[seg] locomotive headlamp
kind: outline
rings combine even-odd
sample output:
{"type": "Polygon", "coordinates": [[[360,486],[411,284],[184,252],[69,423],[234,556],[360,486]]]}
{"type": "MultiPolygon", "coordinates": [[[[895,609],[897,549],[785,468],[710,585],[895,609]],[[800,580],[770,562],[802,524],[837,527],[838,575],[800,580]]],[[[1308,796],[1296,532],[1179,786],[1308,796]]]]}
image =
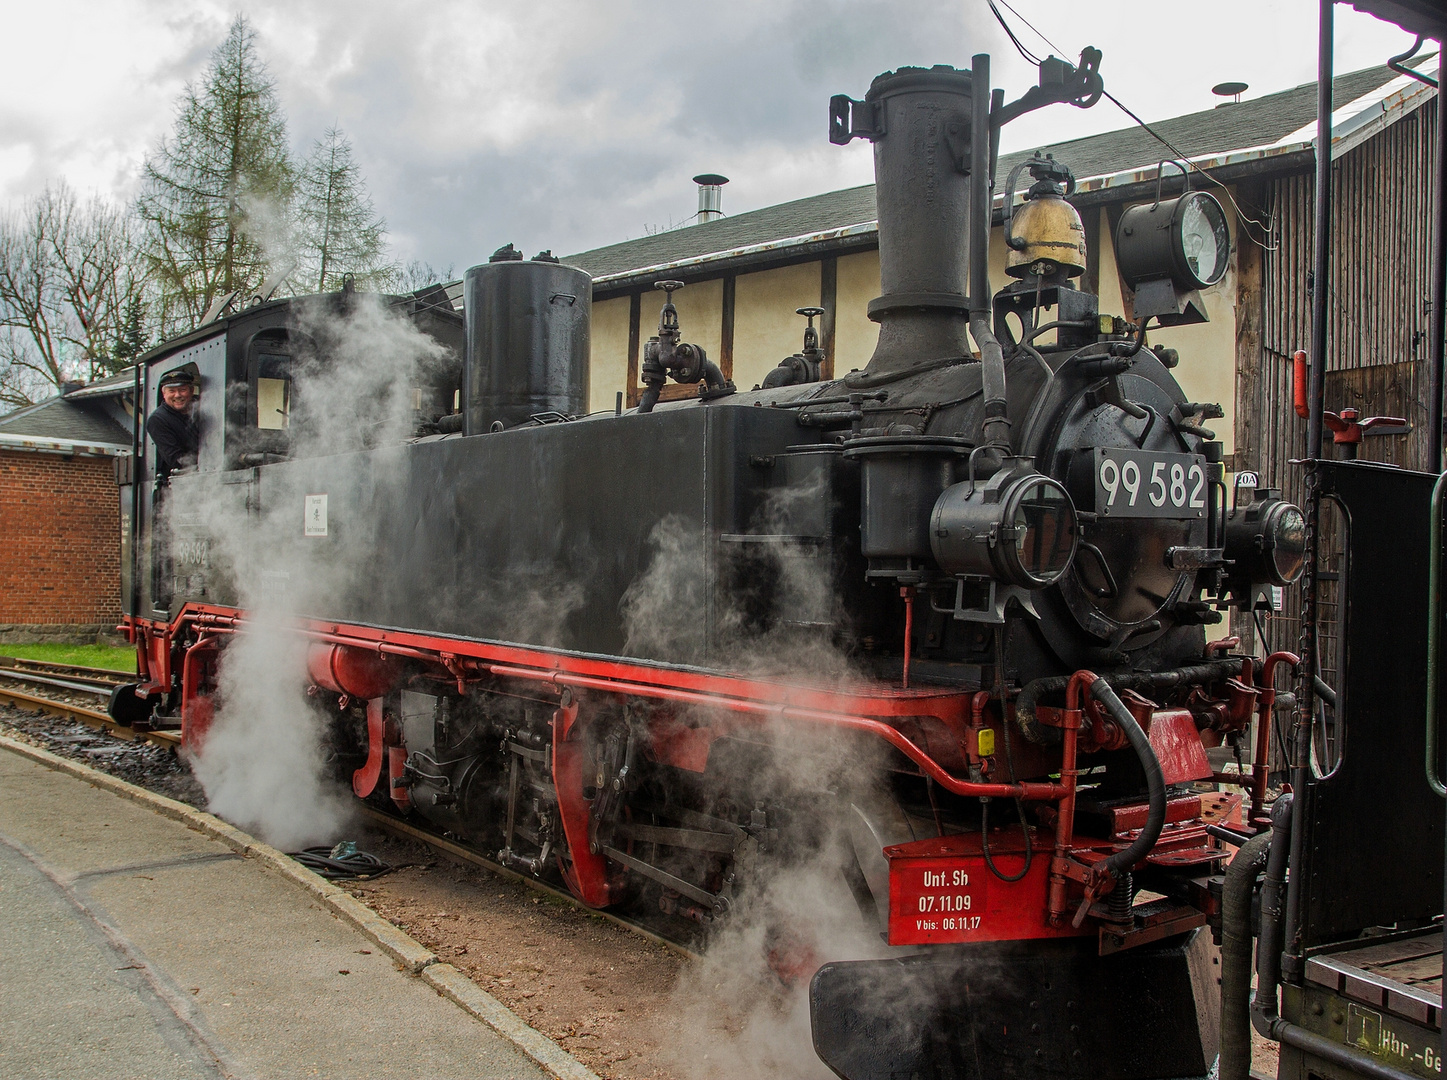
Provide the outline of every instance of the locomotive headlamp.
{"type": "Polygon", "coordinates": [[[1117,263],[1124,281],[1137,292],[1134,309],[1137,316],[1153,315],[1165,326],[1205,321],[1204,305],[1195,291],[1220,283],[1229,265],[1230,239],[1226,214],[1217,200],[1206,192],[1188,191],[1178,198],[1130,207],[1122,214],[1115,237],[1117,263]]]}
{"type": "Polygon", "coordinates": [[[1011,458],[988,480],[978,483],[972,480],[953,485],[940,495],[931,514],[931,549],[937,563],[951,575],[989,578],[1029,590],[1042,589],[1056,582],[1069,569],[1079,535],[1073,503],[1062,485],[1034,470],[1031,458],[1011,458]]]}
{"type": "Polygon", "coordinates": [[[1212,287],[1224,276],[1227,266],[1230,240],[1225,212],[1215,198],[1206,192],[1190,191],[1175,199],[1132,207],[1123,212],[1116,233],[1117,260],[1121,274],[1133,289],[1153,279],[1168,278],[1180,288],[1188,290],[1212,287]]]}
{"type": "Polygon", "coordinates": [[[1225,557],[1231,561],[1230,576],[1238,582],[1282,586],[1290,585],[1299,579],[1304,565],[1305,545],[1305,522],[1303,513],[1298,507],[1282,499],[1278,490],[1261,488],[1256,490],[1253,502],[1247,506],[1233,508],[1226,523],[1225,557]]]}

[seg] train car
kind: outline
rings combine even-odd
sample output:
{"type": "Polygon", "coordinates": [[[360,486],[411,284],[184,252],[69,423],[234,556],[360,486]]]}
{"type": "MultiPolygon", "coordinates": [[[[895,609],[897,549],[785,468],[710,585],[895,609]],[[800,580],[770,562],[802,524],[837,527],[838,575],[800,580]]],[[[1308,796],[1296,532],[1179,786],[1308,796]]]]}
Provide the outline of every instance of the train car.
{"type": "Polygon", "coordinates": [[[789,865],[830,859],[886,958],[813,964],[814,1039],[819,1056],[842,1077],[1047,1075],[1141,1079],[1206,1075],[1217,1054],[1217,996],[1208,922],[1217,915],[1225,836],[1243,838],[1263,829],[1275,676],[1292,665],[1206,631],[1301,573],[1303,514],[1268,487],[1225,489],[1222,447],[1207,426],[1220,407],[1188,400],[1171,372],[1190,358],[1148,343],[1148,327],[1203,320],[1201,295],[1226,273],[1230,233],[1219,203],[1192,190],[1127,210],[1116,238],[1118,264],[1135,290],[1134,322],[1101,314],[1095,297],[1075,287],[1086,257],[1068,163],[1038,156],[1004,179],[1007,232],[1009,282],[992,291],[987,262],[998,128],[1034,107],[1099,99],[1098,51],[1074,65],[1046,60],[1039,85],[1011,104],[990,85],[989,62],[881,74],[862,101],[831,100],[830,140],[870,139],[876,166],[882,294],[868,306],[880,343],[865,369],[820,382],[817,337],[748,392],[732,386],[682,326],[665,280],[657,334],[644,347],[639,408],[585,416],[591,281],[580,270],[506,248],[466,273],[464,317],[422,299],[339,294],[257,304],[153,350],[143,361],[141,403],[166,374],[188,363],[199,371],[201,449],[196,466],[159,477],[143,441],[129,483],[127,632],[138,648],[141,680],[112,699],[117,720],[178,728],[202,758],[228,661],[241,635],[286,634],[340,770],[358,798],[443,831],[521,873],[554,878],[590,906],[641,905],[695,925],[720,926],[789,865]],[[1233,746],[1250,765],[1218,774],[1206,749],[1233,746]],[[698,386],[696,397],[659,403],[666,380],[698,386]]]}

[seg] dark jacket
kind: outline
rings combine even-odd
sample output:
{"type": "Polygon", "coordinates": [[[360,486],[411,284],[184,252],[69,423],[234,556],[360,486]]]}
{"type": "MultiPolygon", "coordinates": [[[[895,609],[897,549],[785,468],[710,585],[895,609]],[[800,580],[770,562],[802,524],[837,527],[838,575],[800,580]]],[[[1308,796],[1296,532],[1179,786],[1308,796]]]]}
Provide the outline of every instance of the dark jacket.
{"type": "Polygon", "coordinates": [[[199,446],[199,432],[195,418],[163,403],[151,414],[146,423],[146,430],[156,446],[156,473],[158,478],[168,477],[173,470],[196,465],[199,446]]]}

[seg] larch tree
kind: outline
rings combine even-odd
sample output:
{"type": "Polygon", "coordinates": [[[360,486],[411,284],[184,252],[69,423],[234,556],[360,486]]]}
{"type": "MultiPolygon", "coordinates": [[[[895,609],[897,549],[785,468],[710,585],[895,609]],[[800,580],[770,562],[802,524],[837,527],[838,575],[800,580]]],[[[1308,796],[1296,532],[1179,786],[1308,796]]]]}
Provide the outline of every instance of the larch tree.
{"type": "Polygon", "coordinates": [[[214,301],[236,292],[243,303],[287,257],[294,170],[289,154],[285,122],[271,78],[257,50],[255,32],[243,16],[237,16],[199,83],[188,85],[180,102],[173,133],[147,159],[137,209],[146,227],[146,259],[159,293],[159,319],[163,333],[179,332],[196,325],[214,301]]]}
{"type": "Polygon", "coordinates": [[[454,265],[450,263],[440,269],[423,260],[412,259],[401,266],[395,273],[389,285],[399,293],[408,293],[419,292],[431,286],[451,281],[455,279],[454,265]]]}
{"type": "Polygon", "coordinates": [[[373,288],[385,287],[397,272],[385,255],[385,223],[375,212],[348,138],[335,126],[316,141],[297,179],[295,206],[295,251],[298,263],[291,280],[303,291],[328,292],[340,288],[345,277],[351,275],[357,284],[373,288]]]}

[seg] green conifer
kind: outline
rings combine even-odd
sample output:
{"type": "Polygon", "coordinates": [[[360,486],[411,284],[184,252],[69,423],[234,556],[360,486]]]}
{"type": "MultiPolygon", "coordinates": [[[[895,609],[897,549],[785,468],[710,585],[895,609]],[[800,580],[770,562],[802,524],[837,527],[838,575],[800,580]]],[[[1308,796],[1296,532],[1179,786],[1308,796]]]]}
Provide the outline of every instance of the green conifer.
{"type": "Polygon", "coordinates": [[[288,149],[285,121],[275,94],[275,85],[257,51],[254,29],[238,14],[200,82],[188,86],[179,105],[174,131],[146,161],[138,212],[147,229],[146,257],[160,296],[160,323],[167,334],[193,327],[216,299],[236,291],[243,303],[268,275],[273,264],[285,260],[294,175],[288,149]]]}
{"type": "Polygon", "coordinates": [[[385,222],[376,215],[359,168],[353,159],[351,143],[337,127],[331,127],[316,141],[297,178],[295,209],[295,250],[298,263],[291,280],[303,291],[329,292],[340,288],[344,277],[351,274],[359,286],[382,289],[396,273],[385,254],[385,222]]]}

